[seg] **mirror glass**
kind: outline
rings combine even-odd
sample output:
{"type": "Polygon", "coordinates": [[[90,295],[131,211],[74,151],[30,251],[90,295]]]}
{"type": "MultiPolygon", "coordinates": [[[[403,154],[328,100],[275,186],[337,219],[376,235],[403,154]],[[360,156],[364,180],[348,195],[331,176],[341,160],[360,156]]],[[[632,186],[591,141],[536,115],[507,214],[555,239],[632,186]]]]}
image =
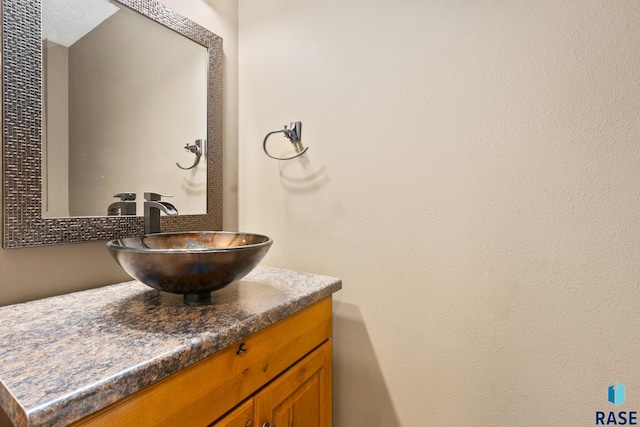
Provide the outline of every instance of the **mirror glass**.
{"type": "Polygon", "coordinates": [[[222,38],[154,0],[2,0],[2,66],[3,112],[2,246],[12,248],[113,239],[143,234],[142,201],[144,191],[171,195],[180,215],[162,217],[162,231],[221,230],[222,224],[222,38]],[[115,200],[114,194],[136,193],[136,213],[109,208],[115,200]]]}
{"type": "Polygon", "coordinates": [[[42,184],[43,217],[100,216],[111,214],[142,214],[142,195],[146,190],[174,196],[170,202],[178,207],[180,214],[206,214],[206,174],[207,102],[207,77],[208,55],[205,47],[137,12],[105,0],[42,0],[43,86],[42,157],[42,184]],[[125,212],[117,208],[119,199],[114,194],[137,193],[137,210],[125,212]],[[184,148],[193,145],[201,139],[200,156],[184,148]]]}

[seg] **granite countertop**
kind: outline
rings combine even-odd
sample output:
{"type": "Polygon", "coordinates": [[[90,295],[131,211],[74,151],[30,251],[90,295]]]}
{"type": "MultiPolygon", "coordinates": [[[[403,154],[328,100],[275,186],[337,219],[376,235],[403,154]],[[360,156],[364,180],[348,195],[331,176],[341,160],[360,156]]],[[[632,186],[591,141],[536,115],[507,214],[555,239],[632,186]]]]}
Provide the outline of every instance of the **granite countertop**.
{"type": "Polygon", "coordinates": [[[159,292],[135,281],[8,306],[0,308],[0,405],[16,426],[63,426],[105,407],[242,339],[342,289],[340,279],[331,277],[260,266],[242,280],[213,293],[210,301],[186,304],[181,296],[159,292]]]}

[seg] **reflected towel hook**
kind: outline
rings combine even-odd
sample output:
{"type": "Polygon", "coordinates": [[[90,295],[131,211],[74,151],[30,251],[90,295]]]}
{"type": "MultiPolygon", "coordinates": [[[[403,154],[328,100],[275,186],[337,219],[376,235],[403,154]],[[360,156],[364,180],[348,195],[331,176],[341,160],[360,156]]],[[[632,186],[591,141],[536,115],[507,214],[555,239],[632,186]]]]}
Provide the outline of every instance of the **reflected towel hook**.
{"type": "Polygon", "coordinates": [[[289,160],[294,159],[303,155],[307,151],[309,147],[303,147],[301,141],[301,129],[302,125],[300,121],[296,122],[291,122],[289,130],[285,124],[284,129],[270,132],[265,136],[263,143],[263,149],[266,155],[271,158],[278,160],[289,160]],[[293,145],[297,154],[290,157],[282,158],[284,157],[277,157],[270,154],[267,149],[267,141],[270,136],[277,133],[283,133],[290,141],[293,145]]]}
{"type": "Polygon", "coordinates": [[[189,145],[188,143],[184,146],[185,150],[195,154],[196,158],[193,164],[189,167],[184,167],[180,165],[177,161],[176,164],[180,169],[187,170],[193,169],[199,162],[202,155],[202,148],[203,140],[201,139],[196,140],[194,145],[189,145]]]}

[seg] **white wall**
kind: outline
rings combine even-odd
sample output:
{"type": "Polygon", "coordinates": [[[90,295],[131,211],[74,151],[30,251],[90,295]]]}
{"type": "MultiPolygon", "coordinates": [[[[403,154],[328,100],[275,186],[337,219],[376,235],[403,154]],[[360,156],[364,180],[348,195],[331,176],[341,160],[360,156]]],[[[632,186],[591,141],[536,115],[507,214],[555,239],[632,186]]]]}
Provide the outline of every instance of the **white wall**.
{"type": "Polygon", "coordinates": [[[627,402],[617,410],[640,410],[640,262],[640,4],[630,0],[504,1],[382,0],[240,0],[239,17],[240,228],[269,234],[275,241],[265,264],[340,276],[345,283],[335,302],[335,426],[594,426],[596,410],[616,410],[607,400],[607,387],[617,381],[627,386],[627,402]],[[281,163],[265,157],[260,146],[265,134],[297,119],[303,122],[303,143],[311,149],[303,160],[281,163]]]}
{"type": "MultiPolygon", "coordinates": [[[[128,276],[120,269],[107,252],[104,242],[90,243],[7,250],[0,249],[0,305],[8,304],[129,280],[128,276]]],[[[224,96],[223,113],[224,117],[223,152],[225,160],[223,198],[223,224],[225,229],[232,230],[237,229],[237,34],[237,6],[235,0],[163,0],[165,4],[177,12],[191,19],[222,37],[224,42],[224,96]]]]}

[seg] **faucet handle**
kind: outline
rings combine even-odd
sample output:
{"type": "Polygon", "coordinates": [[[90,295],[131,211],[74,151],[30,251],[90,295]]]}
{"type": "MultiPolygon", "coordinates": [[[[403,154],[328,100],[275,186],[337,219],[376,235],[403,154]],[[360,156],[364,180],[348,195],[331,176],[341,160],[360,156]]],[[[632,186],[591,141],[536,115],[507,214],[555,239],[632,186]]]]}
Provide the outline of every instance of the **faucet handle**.
{"type": "Polygon", "coordinates": [[[132,201],[136,200],[136,193],[132,192],[122,192],[124,193],[119,193],[114,195],[113,197],[122,199],[120,200],[122,201],[132,201]]]}
{"type": "Polygon", "coordinates": [[[153,192],[144,192],[144,199],[148,201],[160,201],[162,197],[174,197],[171,195],[165,195],[153,192]]]}

